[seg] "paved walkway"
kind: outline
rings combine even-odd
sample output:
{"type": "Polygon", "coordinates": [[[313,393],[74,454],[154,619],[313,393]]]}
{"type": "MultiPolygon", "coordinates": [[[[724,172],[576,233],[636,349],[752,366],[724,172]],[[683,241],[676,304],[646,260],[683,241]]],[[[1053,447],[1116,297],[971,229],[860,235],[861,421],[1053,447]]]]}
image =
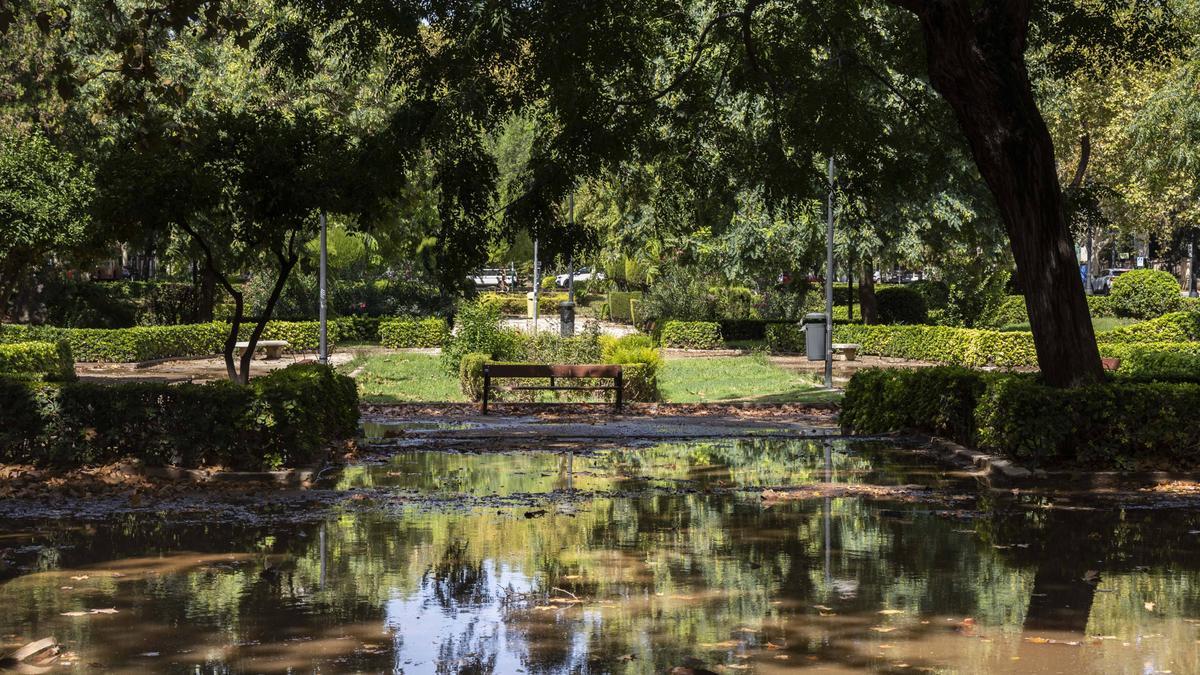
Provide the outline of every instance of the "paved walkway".
{"type": "MultiPolygon", "coordinates": [[[[226,367],[223,357],[213,356],[200,358],[167,360],[145,364],[123,363],[76,363],[76,372],[81,380],[104,381],[120,381],[199,382],[226,379],[226,367]]],[[[311,355],[286,355],[279,359],[269,360],[257,358],[251,364],[251,378],[303,361],[316,359],[311,355]]],[[[335,366],[351,361],[354,355],[351,351],[339,351],[330,355],[330,363],[335,366]]]]}

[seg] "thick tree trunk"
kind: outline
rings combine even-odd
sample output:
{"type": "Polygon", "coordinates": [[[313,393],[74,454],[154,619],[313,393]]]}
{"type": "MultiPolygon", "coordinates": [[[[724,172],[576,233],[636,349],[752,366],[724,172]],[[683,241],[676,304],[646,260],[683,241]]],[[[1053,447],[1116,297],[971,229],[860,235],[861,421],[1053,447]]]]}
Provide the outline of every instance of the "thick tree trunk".
{"type": "Polygon", "coordinates": [[[251,363],[257,343],[261,336],[286,283],[291,271],[297,263],[298,257],[295,253],[291,253],[286,257],[279,253],[280,272],[272,289],[266,305],[261,312],[252,332],[248,339],[248,346],[243,352],[240,358],[240,368],[239,381],[243,384],[248,384],[251,363]]]}
{"type": "Polygon", "coordinates": [[[1103,373],[1077,261],[1067,224],[1051,138],[1035,102],[1024,59],[1031,0],[996,1],[979,4],[962,0],[891,0],[917,14],[924,33],[931,83],[953,109],[980,171],[995,198],[1008,233],[1017,268],[1017,277],[1024,291],[1039,363],[1045,381],[1056,386],[1069,386],[1101,380],[1103,373]]]}
{"type": "Polygon", "coordinates": [[[872,260],[868,257],[862,263],[859,268],[860,277],[859,298],[862,319],[865,324],[878,324],[878,309],[874,285],[874,270],[872,260]]]}
{"type": "Polygon", "coordinates": [[[200,274],[199,289],[197,296],[197,321],[203,323],[213,321],[216,298],[216,274],[207,266],[203,266],[200,274]]]}

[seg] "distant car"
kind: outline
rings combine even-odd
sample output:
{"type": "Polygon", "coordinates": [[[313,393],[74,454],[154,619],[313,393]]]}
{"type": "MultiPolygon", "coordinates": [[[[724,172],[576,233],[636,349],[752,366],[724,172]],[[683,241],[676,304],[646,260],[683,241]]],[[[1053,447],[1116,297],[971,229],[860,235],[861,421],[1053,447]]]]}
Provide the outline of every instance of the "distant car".
{"type": "Polygon", "coordinates": [[[1112,281],[1117,277],[1132,270],[1125,268],[1113,268],[1104,270],[1103,274],[1094,278],[1091,283],[1093,293],[1105,295],[1111,291],[1112,281]]]}
{"type": "MultiPolygon", "coordinates": [[[[589,267],[582,267],[575,270],[574,279],[577,282],[584,281],[601,280],[605,279],[604,272],[594,271],[589,267]]],[[[567,287],[570,278],[569,274],[564,273],[556,276],[555,279],[556,285],[561,288],[567,287]]]]}
{"type": "Polygon", "coordinates": [[[476,273],[471,275],[471,279],[477,287],[495,287],[500,286],[502,277],[506,274],[506,270],[500,269],[483,269],[476,273]]]}

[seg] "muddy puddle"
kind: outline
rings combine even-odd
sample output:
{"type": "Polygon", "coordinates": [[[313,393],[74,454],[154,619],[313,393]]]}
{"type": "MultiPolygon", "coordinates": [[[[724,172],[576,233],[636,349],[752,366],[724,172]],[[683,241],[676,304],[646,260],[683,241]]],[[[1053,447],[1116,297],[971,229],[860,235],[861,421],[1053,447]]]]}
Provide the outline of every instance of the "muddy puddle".
{"type": "Polygon", "coordinates": [[[402,451],[385,460],[349,467],[324,489],[356,495],[314,522],[248,524],[221,519],[176,521],[156,513],[128,513],[103,521],[0,522],[0,655],[52,635],[63,650],[48,672],[133,672],[658,673],[681,665],[697,672],[1200,673],[1200,511],[1078,507],[980,489],[973,480],[877,444],[757,438],[640,443],[634,447],[515,453],[402,451]]]}

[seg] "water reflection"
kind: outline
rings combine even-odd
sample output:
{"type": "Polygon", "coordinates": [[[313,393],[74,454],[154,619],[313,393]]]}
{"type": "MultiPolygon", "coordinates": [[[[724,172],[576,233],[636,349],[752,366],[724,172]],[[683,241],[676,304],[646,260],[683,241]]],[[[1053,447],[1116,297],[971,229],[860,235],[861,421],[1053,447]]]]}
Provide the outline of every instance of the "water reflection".
{"type": "Polygon", "coordinates": [[[661,672],[675,665],[703,665],[713,671],[1058,672],[1200,672],[1200,535],[1196,512],[1098,511],[1034,508],[984,495],[974,514],[939,505],[831,498],[764,504],[756,488],[808,482],[950,480],[935,470],[860,446],[756,440],[681,444],[583,454],[405,454],[386,465],[347,472],[341,486],[429,495],[485,495],[577,490],[593,493],[569,508],[492,505],[447,510],[420,504],[348,510],[319,525],[266,529],[217,524],[176,526],[142,517],[85,529],[12,527],[1,543],[16,576],[0,586],[0,634],[7,647],[52,634],[75,654],[69,668],[84,672],[97,665],[117,671],[261,672],[289,670],[500,673],[661,672]],[[69,614],[111,608],[115,614],[69,614]]]}

